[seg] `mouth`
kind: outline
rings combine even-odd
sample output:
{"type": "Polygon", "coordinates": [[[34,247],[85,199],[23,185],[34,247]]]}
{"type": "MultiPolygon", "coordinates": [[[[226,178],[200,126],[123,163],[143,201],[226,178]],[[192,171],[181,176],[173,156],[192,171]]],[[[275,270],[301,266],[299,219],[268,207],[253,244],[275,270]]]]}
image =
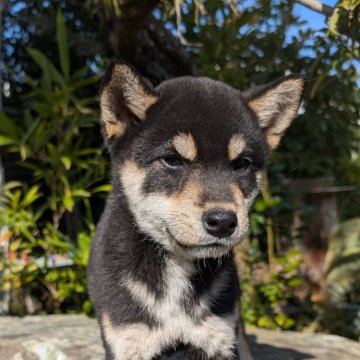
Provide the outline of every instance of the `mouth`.
{"type": "Polygon", "coordinates": [[[185,249],[189,249],[214,248],[223,248],[227,246],[225,244],[221,244],[216,242],[207,244],[193,245],[186,245],[181,243],[177,241],[177,244],[183,248],[185,249]]]}
{"type": "Polygon", "coordinates": [[[216,241],[205,244],[184,244],[178,241],[176,237],[173,235],[169,229],[166,229],[166,230],[168,234],[177,245],[183,249],[189,249],[187,250],[196,249],[207,249],[222,248],[222,249],[231,247],[230,243],[221,243],[216,241]]]}

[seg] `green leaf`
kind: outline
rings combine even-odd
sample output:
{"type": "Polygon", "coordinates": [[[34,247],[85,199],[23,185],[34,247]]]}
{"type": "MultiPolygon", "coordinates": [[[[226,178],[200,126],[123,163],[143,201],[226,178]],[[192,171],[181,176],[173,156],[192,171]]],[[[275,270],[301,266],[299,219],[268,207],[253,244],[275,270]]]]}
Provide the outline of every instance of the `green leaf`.
{"type": "Polygon", "coordinates": [[[100,78],[98,75],[92,75],[94,76],[90,76],[84,79],[79,80],[71,84],[74,89],[76,89],[84,87],[87,85],[90,85],[98,82],[100,78]]]}
{"type": "Polygon", "coordinates": [[[257,324],[259,327],[272,329],[276,329],[277,327],[276,323],[269,317],[267,316],[263,316],[259,318],[257,324]]]}
{"type": "Polygon", "coordinates": [[[49,158],[49,162],[54,165],[58,163],[59,163],[60,159],[60,154],[58,150],[52,143],[48,143],[47,146],[48,151],[50,156],[49,158]]]}
{"type": "Polygon", "coordinates": [[[111,184],[106,184],[104,185],[103,185],[96,187],[90,191],[92,192],[90,193],[94,194],[100,192],[110,192],[112,188],[111,184]]]}
{"type": "Polygon", "coordinates": [[[26,228],[22,228],[22,230],[21,230],[23,235],[29,240],[32,242],[35,242],[36,240],[29,230],[26,228]]]}
{"type": "Polygon", "coordinates": [[[275,318],[276,323],[282,328],[284,329],[288,329],[295,325],[295,321],[284,314],[278,314],[275,318]]]}
{"type": "Polygon", "coordinates": [[[295,277],[291,279],[288,282],[288,286],[292,287],[296,287],[301,285],[303,282],[301,278],[299,277],[295,277]]]}
{"type": "Polygon", "coordinates": [[[15,190],[17,191],[14,191],[11,201],[11,205],[13,209],[17,209],[18,207],[19,201],[21,197],[21,191],[19,190],[15,190]]]}
{"type": "Polygon", "coordinates": [[[2,135],[0,135],[0,146],[8,145],[13,144],[14,144],[14,142],[12,138],[2,135]]]}
{"type": "Polygon", "coordinates": [[[84,233],[80,233],[77,240],[78,240],[78,245],[80,250],[84,253],[88,252],[90,248],[91,238],[91,237],[84,233]]]}
{"type": "Polygon", "coordinates": [[[61,156],[61,161],[63,164],[66,170],[69,170],[71,167],[71,163],[72,163],[70,158],[66,156],[61,156]]]}
{"type": "Polygon", "coordinates": [[[0,126],[2,133],[6,134],[8,137],[16,139],[18,138],[21,132],[21,131],[7,116],[4,112],[0,112],[0,126]]]}
{"type": "Polygon", "coordinates": [[[57,29],[57,37],[59,56],[60,63],[61,69],[66,79],[69,80],[70,74],[69,52],[68,43],[67,31],[65,23],[65,20],[60,10],[58,10],[56,19],[57,29]]]}
{"type": "Polygon", "coordinates": [[[18,181],[12,181],[5,183],[5,185],[3,186],[3,190],[6,191],[8,191],[12,189],[17,188],[22,186],[22,183],[18,181]]]}
{"type": "Polygon", "coordinates": [[[14,252],[18,250],[22,242],[22,239],[19,239],[11,241],[9,248],[9,250],[14,252]]]}
{"type": "Polygon", "coordinates": [[[24,83],[28,84],[30,86],[34,89],[36,89],[38,84],[37,81],[36,81],[28,75],[26,74],[25,73],[24,79],[24,83]]]}
{"type": "Polygon", "coordinates": [[[41,195],[38,191],[40,186],[34,185],[27,191],[24,198],[21,203],[21,207],[25,207],[29,205],[38,199],[41,195]]]}
{"type": "MultiPolygon", "coordinates": [[[[38,66],[41,68],[43,76],[44,86],[46,91],[50,91],[51,87],[51,82],[53,81],[59,84],[60,86],[65,87],[66,83],[64,78],[56,68],[52,62],[42,53],[36,49],[28,48],[27,50],[29,54],[38,66]]],[[[35,90],[39,91],[38,89],[35,90]]]]}
{"type": "Polygon", "coordinates": [[[63,204],[66,210],[70,212],[72,212],[73,208],[75,204],[75,202],[72,196],[72,194],[70,190],[65,190],[65,193],[63,197],[63,204]]]}
{"type": "Polygon", "coordinates": [[[48,240],[49,244],[59,249],[63,250],[68,251],[72,250],[72,245],[58,238],[54,237],[49,237],[48,240]]]}
{"type": "Polygon", "coordinates": [[[27,50],[29,54],[34,61],[42,70],[44,84],[44,88],[48,90],[50,90],[51,84],[51,77],[49,65],[49,61],[45,55],[36,49],[30,48],[27,49],[27,50]]]}
{"type": "Polygon", "coordinates": [[[329,30],[330,30],[333,34],[338,35],[340,34],[338,30],[338,25],[340,18],[340,9],[338,8],[336,8],[331,16],[328,21],[329,30]]]}
{"type": "Polygon", "coordinates": [[[72,195],[75,197],[86,197],[84,198],[90,197],[90,193],[88,191],[81,189],[73,189],[72,191],[72,195]]]}
{"type": "Polygon", "coordinates": [[[3,281],[1,287],[1,288],[3,291],[7,291],[11,289],[12,288],[12,284],[11,281],[3,281]]]}
{"type": "MultiPolygon", "coordinates": [[[[36,129],[38,126],[40,122],[40,119],[35,119],[37,120],[32,119],[33,121],[25,134],[22,140],[24,143],[31,137],[33,133],[36,129]]],[[[30,119],[30,116],[29,117],[30,119]]]]}
{"type": "Polygon", "coordinates": [[[326,73],[317,77],[317,79],[315,81],[313,86],[312,87],[310,97],[311,99],[314,98],[318,91],[321,87],[321,86],[328,76],[326,73]]]}

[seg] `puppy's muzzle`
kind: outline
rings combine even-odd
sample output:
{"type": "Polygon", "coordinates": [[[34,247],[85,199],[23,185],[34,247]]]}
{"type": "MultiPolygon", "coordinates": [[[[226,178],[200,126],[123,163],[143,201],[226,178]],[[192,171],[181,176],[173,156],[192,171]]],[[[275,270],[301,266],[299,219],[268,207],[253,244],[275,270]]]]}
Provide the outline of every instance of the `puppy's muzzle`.
{"type": "Polygon", "coordinates": [[[211,209],[204,213],[202,219],[203,225],[206,231],[211,235],[218,238],[223,238],[231,236],[234,232],[237,226],[238,221],[237,220],[237,214],[233,211],[227,211],[223,210],[211,209]]]}

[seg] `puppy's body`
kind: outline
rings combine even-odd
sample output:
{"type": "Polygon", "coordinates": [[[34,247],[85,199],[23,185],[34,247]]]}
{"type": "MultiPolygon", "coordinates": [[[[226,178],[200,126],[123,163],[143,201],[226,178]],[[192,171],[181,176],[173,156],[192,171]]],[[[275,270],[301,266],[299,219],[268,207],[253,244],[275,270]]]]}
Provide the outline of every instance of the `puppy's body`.
{"type": "MultiPolygon", "coordinates": [[[[238,303],[239,299],[238,284],[232,256],[225,256],[221,259],[210,259],[185,262],[180,258],[170,256],[154,242],[146,238],[146,236],[130,228],[126,231],[119,225],[102,221],[99,227],[102,236],[95,239],[92,254],[97,253],[96,259],[92,258],[90,270],[94,275],[90,276],[94,304],[98,314],[102,314],[100,321],[109,359],[154,359],[186,344],[193,344],[198,351],[203,348],[208,349],[209,357],[194,355],[190,359],[232,359],[231,354],[237,351],[234,347],[238,321],[238,303]],[[107,242],[109,250],[101,246],[102,240],[107,242]],[[110,354],[117,354],[113,358],[110,354]]],[[[107,208],[111,207],[111,218],[125,220],[129,215],[117,206],[118,198],[109,197],[107,208]]],[[[106,211],[103,220],[108,215],[106,211]]]]}
{"type": "Polygon", "coordinates": [[[246,348],[239,346],[239,287],[232,249],[246,235],[248,228],[248,211],[259,188],[261,173],[267,162],[270,150],[276,146],[283,132],[295,115],[300,102],[303,80],[297,76],[289,77],[253,92],[243,94],[225,84],[204,78],[181,78],[166,82],[154,89],[127,65],[119,63],[112,66],[106,76],[101,95],[102,117],[104,133],[112,159],[112,177],[113,189],[109,197],[93,243],[88,273],[90,293],[98,316],[108,360],[148,360],[161,358],[181,350],[185,359],[202,360],[245,359],[246,348]]]}

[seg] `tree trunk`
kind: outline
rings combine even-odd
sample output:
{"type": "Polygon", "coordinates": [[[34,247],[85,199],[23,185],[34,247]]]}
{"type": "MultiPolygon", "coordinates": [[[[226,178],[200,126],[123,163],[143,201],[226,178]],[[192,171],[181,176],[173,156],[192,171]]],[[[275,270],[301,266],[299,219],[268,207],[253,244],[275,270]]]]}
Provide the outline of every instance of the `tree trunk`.
{"type": "Polygon", "coordinates": [[[156,19],[152,13],[156,6],[160,4],[160,0],[128,0],[120,2],[120,15],[112,17],[104,29],[106,38],[105,41],[106,53],[113,55],[115,59],[121,59],[127,61],[136,67],[143,75],[147,77],[156,84],[163,80],[174,77],[184,75],[189,75],[193,73],[193,64],[190,56],[183,47],[180,42],[165,26],[163,22],[156,19]]]}

